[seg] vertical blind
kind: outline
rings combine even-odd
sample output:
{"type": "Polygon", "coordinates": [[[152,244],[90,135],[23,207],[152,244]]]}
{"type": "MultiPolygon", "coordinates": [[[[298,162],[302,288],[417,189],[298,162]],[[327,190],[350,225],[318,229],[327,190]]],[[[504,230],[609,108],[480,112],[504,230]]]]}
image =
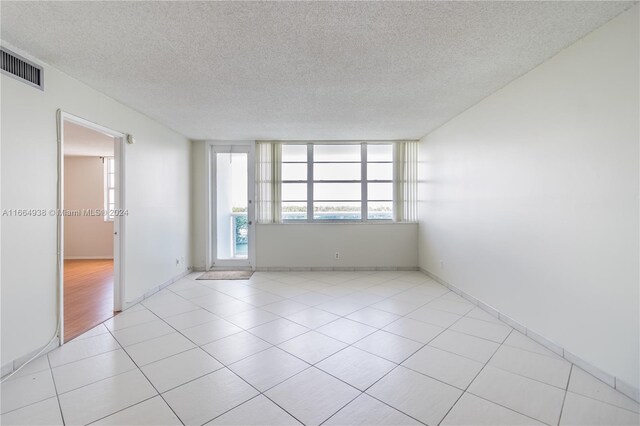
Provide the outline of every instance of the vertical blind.
{"type": "Polygon", "coordinates": [[[281,144],[277,142],[258,142],[256,146],[256,214],[257,222],[263,224],[282,222],[281,213],[281,184],[282,180],[281,175],[281,144]]]}
{"type": "Polygon", "coordinates": [[[417,221],[418,182],[418,142],[414,141],[395,143],[396,149],[396,175],[395,179],[396,185],[395,216],[395,220],[399,222],[413,222],[417,221]]]}

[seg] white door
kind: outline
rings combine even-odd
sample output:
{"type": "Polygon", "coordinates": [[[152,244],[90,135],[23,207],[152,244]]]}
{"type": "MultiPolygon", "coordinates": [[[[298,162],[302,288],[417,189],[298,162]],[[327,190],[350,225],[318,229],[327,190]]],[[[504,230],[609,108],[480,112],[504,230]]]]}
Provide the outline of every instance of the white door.
{"type": "Polygon", "coordinates": [[[212,267],[233,267],[246,268],[255,266],[253,245],[254,235],[253,180],[254,172],[252,147],[247,145],[233,145],[225,146],[213,145],[211,151],[212,203],[211,227],[212,231],[212,267]]]}

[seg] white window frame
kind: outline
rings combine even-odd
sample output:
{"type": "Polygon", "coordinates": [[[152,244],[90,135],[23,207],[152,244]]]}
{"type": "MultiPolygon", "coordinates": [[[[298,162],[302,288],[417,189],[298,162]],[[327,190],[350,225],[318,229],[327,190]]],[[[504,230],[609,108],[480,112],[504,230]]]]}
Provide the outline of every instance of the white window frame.
{"type": "MultiPolygon", "coordinates": [[[[365,141],[351,141],[339,142],[318,141],[314,142],[283,142],[282,145],[307,145],[307,180],[282,180],[281,184],[290,183],[306,183],[307,187],[307,219],[285,219],[283,211],[283,223],[291,224],[302,223],[390,223],[395,222],[396,212],[396,173],[395,142],[391,141],[381,141],[377,142],[365,141]],[[361,219],[314,219],[314,183],[360,183],[360,201],[339,200],[341,202],[361,202],[361,219]],[[361,167],[361,178],[357,180],[333,180],[314,181],[314,145],[359,145],[361,149],[360,163],[361,167]],[[368,183],[390,183],[393,189],[392,200],[370,200],[374,202],[390,202],[392,207],[390,219],[368,219],[368,183]],[[367,169],[368,163],[391,163],[393,167],[392,179],[386,180],[368,180],[367,169]],[[368,161],[367,147],[372,145],[392,145],[392,161],[368,161]]],[[[282,202],[303,202],[306,200],[286,200],[283,197],[282,202]]],[[[304,162],[291,162],[282,160],[282,164],[304,162]]],[[[332,202],[332,200],[324,201],[317,202],[332,202]]]]}
{"type": "Polygon", "coordinates": [[[255,194],[255,145],[253,141],[207,141],[208,154],[202,158],[207,162],[203,165],[208,172],[208,182],[204,190],[204,195],[207,200],[207,212],[205,225],[207,237],[206,244],[206,263],[205,267],[207,271],[218,267],[223,268],[237,268],[249,267],[254,271],[256,267],[256,253],[255,210],[252,206],[255,194]],[[248,187],[248,254],[247,258],[233,259],[218,259],[217,246],[217,184],[216,155],[220,153],[248,153],[248,171],[247,181],[248,187]]]}
{"type": "Polygon", "coordinates": [[[115,157],[103,157],[104,175],[104,222],[114,222],[115,198],[115,157]],[[109,175],[113,175],[113,186],[109,186],[109,175]],[[114,193],[114,199],[111,199],[110,194],[111,188],[114,193]],[[112,171],[109,171],[109,165],[110,161],[113,164],[112,171]]]}
{"type": "Polygon", "coordinates": [[[286,164],[306,164],[307,170],[306,180],[289,180],[281,179],[280,186],[287,183],[300,184],[307,184],[307,193],[306,200],[291,200],[282,198],[280,205],[281,215],[285,213],[282,210],[282,203],[287,202],[306,203],[307,207],[307,219],[293,219],[285,220],[283,215],[282,217],[282,223],[305,223],[309,221],[309,210],[312,206],[312,202],[310,197],[313,193],[313,188],[312,181],[313,171],[309,167],[309,160],[313,158],[313,149],[312,144],[306,142],[302,143],[282,143],[282,146],[289,145],[299,145],[307,147],[307,153],[306,162],[298,161],[284,161],[281,157],[281,168],[286,164]],[[311,187],[309,183],[309,182],[311,182],[311,187]]]}

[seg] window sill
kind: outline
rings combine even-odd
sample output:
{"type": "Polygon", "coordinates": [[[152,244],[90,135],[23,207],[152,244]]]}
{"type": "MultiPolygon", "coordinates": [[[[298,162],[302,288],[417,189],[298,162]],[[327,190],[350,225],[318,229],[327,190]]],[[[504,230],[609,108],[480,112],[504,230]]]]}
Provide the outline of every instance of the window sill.
{"type": "Polygon", "coordinates": [[[382,221],[327,221],[321,222],[291,221],[286,221],[281,223],[258,223],[257,225],[263,226],[282,225],[372,225],[376,226],[385,225],[415,225],[419,222],[404,222],[382,221]]]}

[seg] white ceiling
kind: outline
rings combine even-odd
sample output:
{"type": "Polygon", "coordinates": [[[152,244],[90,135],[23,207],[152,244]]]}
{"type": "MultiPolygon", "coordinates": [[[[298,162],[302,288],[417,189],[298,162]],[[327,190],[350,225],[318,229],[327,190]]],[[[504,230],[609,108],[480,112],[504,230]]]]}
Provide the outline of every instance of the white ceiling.
{"type": "Polygon", "coordinates": [[[63,134],[64,140],[64,156],[85,156],[102,157],[114,155],[114,138],[99,132],[76,124],[71,122],[65,121],[63,134]]]}
{"type": "Polygon", "coordinates": [[[634,4],[632,2],[553,1],[549,2],[216,2],[2,2],[0,38],[193,139],[388,139],[421,137],[634,4]]]}

